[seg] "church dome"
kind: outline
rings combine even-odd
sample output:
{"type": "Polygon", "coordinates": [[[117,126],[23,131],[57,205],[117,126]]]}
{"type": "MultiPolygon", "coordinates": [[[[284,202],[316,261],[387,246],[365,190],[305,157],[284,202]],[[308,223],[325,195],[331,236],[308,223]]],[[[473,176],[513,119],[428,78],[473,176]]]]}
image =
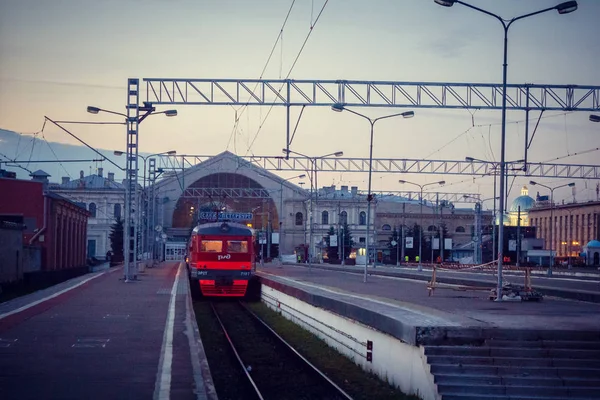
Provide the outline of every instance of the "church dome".
{"type": "MultiPolygon", "coordinates": [[[[504,213],[503,218],[503,225],[505,226],[509,226],[510,224],[510,216],[506,213],[504,213]]],[[[496,217],[495,221],[495,225],[499,225],[500,218],[500,214],[499,213],[496,217]]]]}
{"type": "Polygon", "coordinates": [[[585,247],[590,248],[590,247],[595,248],[600,248],[600,241],[596,240],[591,240],[590,243],[589,241],[585,247]]]}
{"type": "Polygon", "coordinates": [[[526,213],[533,208],[535,204],[535,200],[528,195],[528,190],[526,186],[524,186],[521,191],[521,196],[517,197],[513,202],[510,208],[510,212],[515,212],[515,213],[519,211],[519,206],[522,213],[526,213]]]}

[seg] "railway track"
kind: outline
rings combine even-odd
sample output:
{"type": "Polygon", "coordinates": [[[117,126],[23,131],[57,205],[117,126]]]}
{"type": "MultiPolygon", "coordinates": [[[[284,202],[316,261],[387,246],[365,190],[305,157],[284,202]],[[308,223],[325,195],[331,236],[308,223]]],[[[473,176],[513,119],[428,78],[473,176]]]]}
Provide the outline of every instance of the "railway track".
{"type": "Polygon", "coordinates": [[[210,306],[239,364],[239,371],[246,376],[255,392],[253,398],[264,400],[285,400],[316,399],[347,400],[352,398],[300,354],[256,315],[240,302],[211,302],[210,306]]]}

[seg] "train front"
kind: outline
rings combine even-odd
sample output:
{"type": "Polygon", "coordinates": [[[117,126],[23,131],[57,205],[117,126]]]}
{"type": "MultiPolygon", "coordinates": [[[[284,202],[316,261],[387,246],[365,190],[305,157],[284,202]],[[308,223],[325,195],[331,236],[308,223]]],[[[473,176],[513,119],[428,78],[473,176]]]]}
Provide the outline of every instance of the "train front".
{"type": "Polygon", "coordinates": [[[243,297],[246,293],[249,282],[252,278],[256,269],[254,250],[254,231],[242,224],[227,222],[223,223],[211,223],[197,226],[193,231],[188,247],[188,265],[190,282],[195,292],[199,288],[202,296],[243,297]]]}

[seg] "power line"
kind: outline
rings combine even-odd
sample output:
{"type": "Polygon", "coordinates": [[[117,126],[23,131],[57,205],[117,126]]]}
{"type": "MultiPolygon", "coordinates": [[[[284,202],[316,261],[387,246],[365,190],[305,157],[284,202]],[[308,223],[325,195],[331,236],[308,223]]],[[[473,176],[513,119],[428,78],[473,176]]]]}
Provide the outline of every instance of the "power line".
{"type": "MultiPolygon", "coordinates": [[[[313,29],[317,24],[329,0],[326,0],[317,16],[315,20],[311,25],[308,33],[300,49],[285,78],[286,81],[291,74],[309,39],[313,31],[313,29]]],[[[272,104],[269,109],[264,119],[260,122],[259,127],[246,152],[245,156],[250,152],[252,147],[263,127],[270,114],[274,107],[274,104],[272,104]]],[[[285,84],[285,83],[280,86],[278,93],[279,95],[285,84]]]]}

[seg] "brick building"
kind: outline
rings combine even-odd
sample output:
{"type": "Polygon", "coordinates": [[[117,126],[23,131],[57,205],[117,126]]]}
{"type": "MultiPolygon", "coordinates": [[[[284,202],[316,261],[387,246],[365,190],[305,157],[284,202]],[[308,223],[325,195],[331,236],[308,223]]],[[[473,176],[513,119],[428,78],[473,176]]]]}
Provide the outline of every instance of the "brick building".
{"type": "MultiPolygon", "coordinates": [[[[89,212],[75,203],[61,196],[51,193],[44,193],[44,188],[47,184],[46,176],[36,173],[32,181],[21,180],[8,178],[0,178],[0,217],[3,221],[7,221],[24,225],[23,234],[23,246],[39,247],[41,255],[40,271],[57,271],[86,267],[86,231],[89,212]]],[[[26,270],[31,271],[35,269],[30,266],[23,266],[26,270]]]]}

